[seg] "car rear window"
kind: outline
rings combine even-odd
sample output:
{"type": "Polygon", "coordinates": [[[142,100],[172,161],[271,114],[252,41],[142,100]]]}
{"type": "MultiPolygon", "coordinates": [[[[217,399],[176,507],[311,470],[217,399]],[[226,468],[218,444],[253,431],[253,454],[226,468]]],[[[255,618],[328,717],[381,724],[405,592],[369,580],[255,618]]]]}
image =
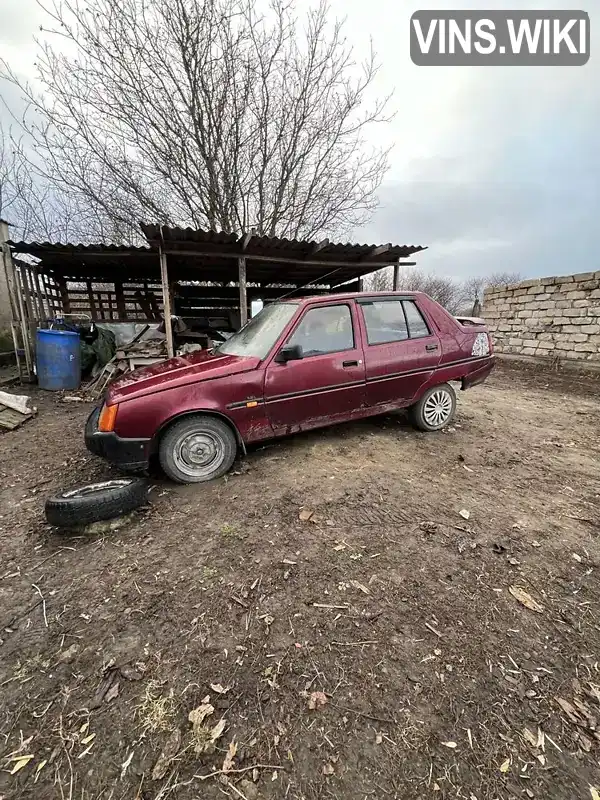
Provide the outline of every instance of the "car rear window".
{"type": "Polygon", "coordinates": [[[431,332],[420,311],[414,301],[407,301],[403,301],[403,305],[406,316],[410,338],[420,338],[429,336],[431,332]]]}
{"type": "Polygon", "coordinates": [[[378,300],[370,302],[360,302],[366,324],[368,343],[372,345],[405,340],[409,338],[408,329],[404,312],[400,300],[378,300]]]}
{"type": "Polygon", "coordinates": [[[388,299],[370,301],[366,300],[359,300],[365,321],[367,332],[367,338],[369,345],[373,345],[406,340],[410,338],[422,338],[430,335],[430,330],[415,302],[410,300],[388,299]]]}

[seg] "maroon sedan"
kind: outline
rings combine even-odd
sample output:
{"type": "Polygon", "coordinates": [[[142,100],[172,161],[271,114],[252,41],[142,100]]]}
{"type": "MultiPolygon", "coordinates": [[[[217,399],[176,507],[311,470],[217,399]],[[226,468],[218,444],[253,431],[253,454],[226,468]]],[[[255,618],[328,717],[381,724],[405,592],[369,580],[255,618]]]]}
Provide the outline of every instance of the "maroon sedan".
{"type": "Polygon", "coordinates": [[[254,442],[406,408],[418,429],[436,432],[450,423],[456,411],[456,394],[448,381],[459,381],[463,390],[485,380],[494,364],[490,337],[482,320],[456,319],[424,293],[343,294],[281,301],[266,306],[255,318],[220,346],[132,372],[109,387],[104,405],[92,413],[85,428],[87,449],[126,470],[145,470],[154,454],[169,477],[184,484],[218,478],[231,468],[238,452],[254,442]]]}

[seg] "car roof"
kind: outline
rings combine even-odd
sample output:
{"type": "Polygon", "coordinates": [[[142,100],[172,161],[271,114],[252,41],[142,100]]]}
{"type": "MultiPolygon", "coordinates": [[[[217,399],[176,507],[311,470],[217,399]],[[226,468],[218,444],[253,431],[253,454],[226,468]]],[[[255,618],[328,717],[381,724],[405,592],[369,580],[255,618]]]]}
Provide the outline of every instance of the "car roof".
{"type": "Polygon", "coordinates": [[[312,303],[321,303],[325,302],[349,300],[355,299],[382,298],[394,296],[403,297],[412,297],[421,295],[423,292],[407,291],[381,291],[379,292],[359,292],[319,295],[303,297],[290,297],[289,301],[305,304],[312,303]]]}

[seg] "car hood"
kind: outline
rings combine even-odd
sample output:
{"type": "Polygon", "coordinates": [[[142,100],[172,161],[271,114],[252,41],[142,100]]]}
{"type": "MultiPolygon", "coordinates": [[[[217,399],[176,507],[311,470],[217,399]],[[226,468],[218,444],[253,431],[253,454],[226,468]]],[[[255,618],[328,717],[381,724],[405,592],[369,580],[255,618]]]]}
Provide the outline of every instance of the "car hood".
{"type": "Polygon", "coordinates": [[[107,402],[111,404],[200,381],[211,380],[256,369],[261,360],[255,357],[243,357],[204,350],[175,358],[130,372],[113,383],[107,392],[107,402]]]}

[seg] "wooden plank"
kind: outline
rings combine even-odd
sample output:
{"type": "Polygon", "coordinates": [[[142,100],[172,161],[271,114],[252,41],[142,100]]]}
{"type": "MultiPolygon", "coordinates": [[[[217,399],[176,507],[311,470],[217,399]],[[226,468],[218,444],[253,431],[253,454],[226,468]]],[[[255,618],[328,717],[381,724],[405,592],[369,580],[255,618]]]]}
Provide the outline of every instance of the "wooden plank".
{"type": "Polygon", "coordinates": [[[46,318],[46,311],[44,303],[45,297],[41,287],[41,283],[37,267],[32,267],[32,272],[38,306],[38,319],[41,325],[46,318]]]}
{"type": "Polygon", "coordinates": [[[394,265],[393,278],[393,290],[396,291],[398,290],[399,282],[399,271],[400,267],[399,263],[394,265]]]}
{"type": "Polygon", "coordinates": [[[330,244],[330,240],[326,238],[320,242],[315,243],[309,254],[308,258],[310,258],[330,244]]]}
{"type": "Polygon", "coordinates": [[[115,281],[115,292],[116,298],[117,316],[121,317],[126,316],[125,305],[125,300],[124,296],[123,283],[119,281],[115,281]]]}
{"type": "Polygon", "coordinates": [[[162,295],[163,303],[167,352],[169,358],[174,358],[174,348],[171,318],[171,302],[167,263],[167,257],[165,253],[161,248],[159,257],[160,261],[162,285],[162,295]]]}
{"type": "Polygon", "coordinates": [[[55,278],[58,293],[61,299],[63,313],[67,314],[71,313],[70,300],[65,277],[62,275],[56,275],[55,278]]]}
{"type": "MultiPolygon", "coordinates": [[[[306,266],[314,266],[336,268],[350,268],[363,266],[363,263],[358,260],[349,260],[343,261],[329,260],[325,261],[321,260],[294,258],[282,256],[269,256],[246,253],[244,257],[248,260],[270,263],[290,264],[298,266],[302,268],[306,266]]],[[[195,257],[229,259],[231,260],[235,258],[235,253],[230,253],[210,252],[199,250],[181,250],[165,249],[164,253],[168,256],[187,257],[185,256],[195,257]]],[[[380,262],[375,262],[377,267],[389,266],[394,262],[384,260],[380,262]]],[[[201,267],[196,270],[201,271],[201,267]]]]}
{"type": "Polygon", "coordinates": [[[30,414],[24,415],[19,412],[0,405],[0,427],[10,430],[13,430],[19,426],[31,416],[30,414]]]}
{"type": "Polygon", "coordinates": [[[89,279],[86,283],[89,303],[90,312],[92,319],[96,322],[99,318],[98,313],[96,307],[92,285],[92,283],[89,279]]]}
{"type": "Polygon", "coordinates": [[[246,259],[242,257],[238,259],[239,289],[239,298],[240,320],[242,328],[247,323],[248,317],[248,304],[247,297],[246,274],[246,259]]]}

